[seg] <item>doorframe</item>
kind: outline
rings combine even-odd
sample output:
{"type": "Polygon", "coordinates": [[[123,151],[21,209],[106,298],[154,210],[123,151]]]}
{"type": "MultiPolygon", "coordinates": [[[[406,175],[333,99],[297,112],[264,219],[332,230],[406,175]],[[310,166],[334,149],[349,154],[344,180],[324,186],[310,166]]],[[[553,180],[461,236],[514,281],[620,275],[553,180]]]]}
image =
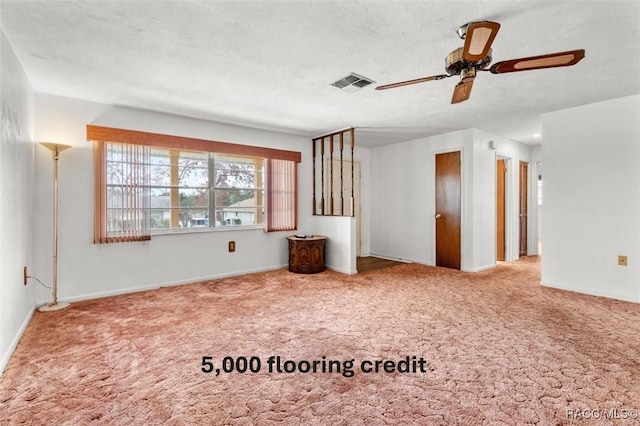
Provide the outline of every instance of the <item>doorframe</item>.
{"type": "MultiPolygon", "coordinates": [[[[505,161],[506,172],[505,177],[505,262],[509,262],[514,260],[512,249],[513,225],[513,211],[512,211],[514,200],[513,186],[512,182],[513,164],[513,158],[496,152],[496,157],[494,163],[494,181],[497,181],[497,160],[501,159],[505,161]]],[[[497,234],[497,225],[495,233],[497,234]]],[[[494,200],[495,203],[498,200],[494,200]]]]}
{"type": "Polygon", "coordinates": [[[518,258],[524,256],[528,256],[530,252],[531,234],[531,229],[530,217],[532,208],[531,204],[532,184],[531,174],[532,170],[531,166],[532,162],[531,160],[525,161],[527,160],[520,159],[518,163],[518,219],[517,226],[519,239],[518,240],[518,258]],[[521,229],[521,221],[520,210],[522,202],[521,197],[522,182],[520,181],[522,164],[526,164],[526,179],[527,181],[525,186],[526,194],[526,217],[525,232],[524,232],[526,240],[525,251],[524,255],[521,252],[522,242],[520,238],[522,234],[521,229]]]}
{"type": "Polygon", "coordinates": [[[431,265],[436,266],[436,221],[435,217],[436,211],[436,194],[435,190],[436,178],[436,155],[443,154],[455,152],[460,152],[460,217],[460,233],[461,237],[460,260],[460,271],[466,271],[467,267],[466,262],[465,249],[469,244],[466,237],[466,206],[465,161],[465,151],[464,146],[459,146],[432,151],[430,168],[432,169],[433,187],[433,207],[430,217],[432,234],[431,243],[431,265]]]}
{"type": "Polygon", "coordinates": [[[497,208],[499,202],[500,194],[498,190],[499,186],[498,179],[500,178],[498,170],[499,170],[498,165],[500,161],[504,161],[505,172],[502,183],[503,211],[502,232],[503,242],[503,249],[502,256],[504,261],[506,261],[508,249],[507,244],[508,240],[507,235],[507,214],[508,210],[507,203],[508,196],[507,185],[507,173],[509,169],[508,158],[496,154],[495,165],[495,174],[496,188],[495,192],[496,206],[496,225],[495,229],[496,243],[496,254],[495,263],[502,261],[497,250],[498,246],[498,238],[500,231],[500,223],[499,219],[500,215],[497,208]]]}

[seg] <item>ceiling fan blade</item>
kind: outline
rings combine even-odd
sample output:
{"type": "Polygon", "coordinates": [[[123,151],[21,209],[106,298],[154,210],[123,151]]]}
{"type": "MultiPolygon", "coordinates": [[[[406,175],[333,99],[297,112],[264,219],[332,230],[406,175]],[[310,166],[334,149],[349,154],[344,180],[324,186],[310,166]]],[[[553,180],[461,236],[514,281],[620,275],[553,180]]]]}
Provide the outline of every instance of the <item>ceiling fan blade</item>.
{"type": "Polygon", "coordinates": [[[574,65],[584,58],[585,54],[585,49],[575,50],[555,53],[516,59],[509,60],[498,62],[491,66],[490,72],[496,74],[539,69],[548,68],[568,66],[574,65]]]}
{"type": "Polygon", "coordinates": [[[395,83],[384,85],[379,86],[374,90],[384,90],[399,87],[430,81],[435,80],[440,80],[451,76],[447,74],[438,75],[434,76],[426,77],[410,80],[395,83]]]}
{"type": "Polygon", "coordinates": [[[452,97],[451,104],[456,104],[468,100],[473,86],[474,79],[470,78],[471,79],[466,79],[457,83],[454,89],[453,95],[452,97]]]}
{"type": "Polygon", "coordinates": [[[462,55],[464,59],[470,62],[475,62],[484,60],[488,54],[494,40],[500,27],[499,23],[487,21],[469,23],[466,30],[465,41],[462,55]]]}

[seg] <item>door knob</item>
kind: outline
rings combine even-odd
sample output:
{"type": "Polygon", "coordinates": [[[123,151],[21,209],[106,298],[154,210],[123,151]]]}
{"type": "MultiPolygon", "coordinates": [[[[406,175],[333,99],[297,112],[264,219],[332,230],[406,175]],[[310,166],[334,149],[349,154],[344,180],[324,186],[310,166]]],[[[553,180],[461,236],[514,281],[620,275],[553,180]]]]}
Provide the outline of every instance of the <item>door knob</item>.
{"type": "Polygon", "coordinates": [[[437,213],[435,216],[436,219],[439,219],[443,216],[439,213],[437,213]]]}

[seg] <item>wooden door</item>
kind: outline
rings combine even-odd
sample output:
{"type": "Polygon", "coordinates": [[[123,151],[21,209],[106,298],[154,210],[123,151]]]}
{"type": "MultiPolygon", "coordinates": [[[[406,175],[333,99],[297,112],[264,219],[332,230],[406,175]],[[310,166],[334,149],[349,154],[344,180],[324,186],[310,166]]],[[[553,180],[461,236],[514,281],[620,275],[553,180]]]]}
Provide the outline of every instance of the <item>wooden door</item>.
{"type": "Polygon", "coordinates": [[[496,229],[496,261],[505,261],[506,243],[505,229],[506,217],[506,200],[505,196],[506,171],[507,171],[505,161],[504,159],[498,159],[496,165],[496,229]]]}
{"type": "Polygon", "coordinates": [[[527,249],[528,245],[527,235],[528,223],[528,163],[520,162],[519,183],[519,233],[520,239],[519,252],[520,256],[526,256],[528,251],[527,249]]]}
{"type": "Polygon", "coordinates": [[[436,225],[436,266],[440,266],[459,270],[461,266],[461,158],[460,151],[436,155],[435,179],[436,207],[435,221],[436,225]]]}

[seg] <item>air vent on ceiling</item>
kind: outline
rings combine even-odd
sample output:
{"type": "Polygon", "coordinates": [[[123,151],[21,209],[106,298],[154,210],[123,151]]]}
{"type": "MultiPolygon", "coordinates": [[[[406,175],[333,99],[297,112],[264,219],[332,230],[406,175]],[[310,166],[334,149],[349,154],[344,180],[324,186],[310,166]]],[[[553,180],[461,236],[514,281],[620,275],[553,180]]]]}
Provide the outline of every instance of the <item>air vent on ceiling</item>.
{"type": "Polygon", "coordinates": [[[351,73],[345,77],[333,83],[332,82],[332,86],[342,89],[349,92],[354,92],[375,82],[370,79],[354,73],[351,73]]]}

